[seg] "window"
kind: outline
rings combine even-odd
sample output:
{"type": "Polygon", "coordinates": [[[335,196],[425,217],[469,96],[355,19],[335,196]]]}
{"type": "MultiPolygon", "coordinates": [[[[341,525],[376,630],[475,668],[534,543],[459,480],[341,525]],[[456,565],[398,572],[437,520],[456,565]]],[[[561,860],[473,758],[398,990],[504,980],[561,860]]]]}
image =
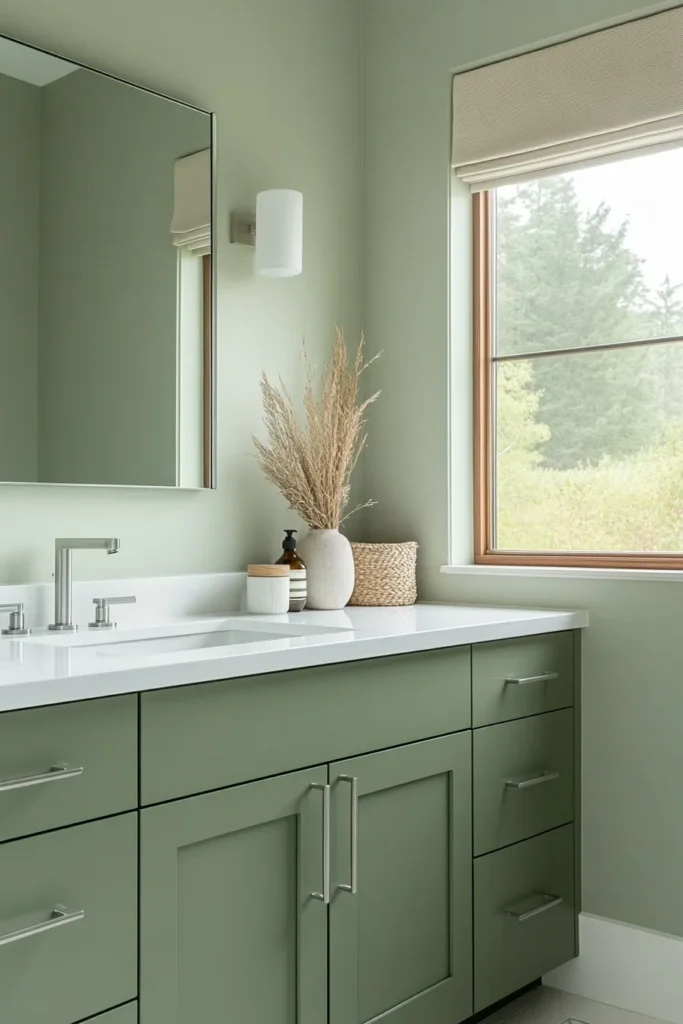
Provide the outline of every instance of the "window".
{"type": "Polygon", "coordinates": [[[683,149],[671,149],[478,192],[473,196],[475,240],[475,561],[482,563],[683,569],[683,189],[683,149]]]}

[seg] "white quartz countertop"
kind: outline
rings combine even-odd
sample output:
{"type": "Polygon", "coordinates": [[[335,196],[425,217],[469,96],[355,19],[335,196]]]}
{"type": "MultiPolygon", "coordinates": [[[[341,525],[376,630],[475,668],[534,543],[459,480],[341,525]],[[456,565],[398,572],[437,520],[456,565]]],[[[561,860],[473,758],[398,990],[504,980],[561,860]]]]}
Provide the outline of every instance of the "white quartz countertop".
{"type": "Polygon", "coordinates": [[[337,612],[305,612],[280,616],[250,616],[239,614],[191,617],[119,630],[104,637],[87,630],[71,636],[37,634],[26,640],[4,638],[0,639],[0,711],[18,709],[322,665],[587,627],[587,612],[513,609],[435,604],[420,604],[401,608],[350,608],[337,612]],[[247,629],[250,625],[265,632],[261,640],[256,633],[253,642],[152,654],[135,646],[134,640],[181,635],[205,629],[209,631],[247,629]],[[316,630],[310,635],[295,635],[294,630],[316,630]],[[267,639],[267,629],[280,636],[276,639],[267,639]],[[110,644],[113,639],[132,644],[110,644]]]}

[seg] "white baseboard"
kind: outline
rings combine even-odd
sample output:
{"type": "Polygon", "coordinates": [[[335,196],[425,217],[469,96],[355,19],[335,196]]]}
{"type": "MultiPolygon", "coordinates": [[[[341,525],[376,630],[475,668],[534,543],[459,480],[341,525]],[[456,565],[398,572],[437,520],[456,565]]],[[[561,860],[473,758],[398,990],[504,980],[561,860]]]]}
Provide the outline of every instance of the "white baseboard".
{"type": "Polygon", "coordinates": [[[579,919],[580,956],[542,978],[545,984],[580,996],[676,1024],[683,1024],[683,939],[582,913],[579,919]]]}

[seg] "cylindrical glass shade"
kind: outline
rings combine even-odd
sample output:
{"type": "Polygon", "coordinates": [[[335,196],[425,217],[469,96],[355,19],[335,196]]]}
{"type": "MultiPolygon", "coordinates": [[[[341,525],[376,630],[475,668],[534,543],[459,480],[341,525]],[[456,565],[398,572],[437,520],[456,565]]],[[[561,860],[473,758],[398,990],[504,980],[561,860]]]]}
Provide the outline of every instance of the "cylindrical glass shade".
{"type": "Polygon", "coordinates": [[[297,191],[280,189],[258,192],[256,207],[256,269],[259,274],[272,277],[289,277],[299,275],[302,271],[303,239],[303,194],[297,191]]]}

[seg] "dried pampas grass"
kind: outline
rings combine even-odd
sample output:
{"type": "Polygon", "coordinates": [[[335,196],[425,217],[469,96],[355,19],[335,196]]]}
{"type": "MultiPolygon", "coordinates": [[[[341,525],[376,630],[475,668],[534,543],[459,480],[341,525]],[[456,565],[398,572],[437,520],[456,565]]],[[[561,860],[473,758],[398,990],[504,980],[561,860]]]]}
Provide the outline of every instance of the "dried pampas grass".
{"type": "Polygon", "coordinates": [[[349,359],[343,332],[338,327],[330,361],[323,370],[321,392],[317,398],[316,371],[304,348],[305,381],[302,424],[293,400],[280,377],[278,388],[270,382],[264,372],[261,377],[261,388],[268,444],[254,437],[258,463],[266,478],[275,484],[295,512],[313,529],[337,529],[352,513],[376,503],[370,499],[347,512],[352,472],[367,442],[364,412],[378,396],[380,391],[361,401],[359,392],[362,374],[377,356],[365,362],[363,335],[353,359],[349,359]]]}

